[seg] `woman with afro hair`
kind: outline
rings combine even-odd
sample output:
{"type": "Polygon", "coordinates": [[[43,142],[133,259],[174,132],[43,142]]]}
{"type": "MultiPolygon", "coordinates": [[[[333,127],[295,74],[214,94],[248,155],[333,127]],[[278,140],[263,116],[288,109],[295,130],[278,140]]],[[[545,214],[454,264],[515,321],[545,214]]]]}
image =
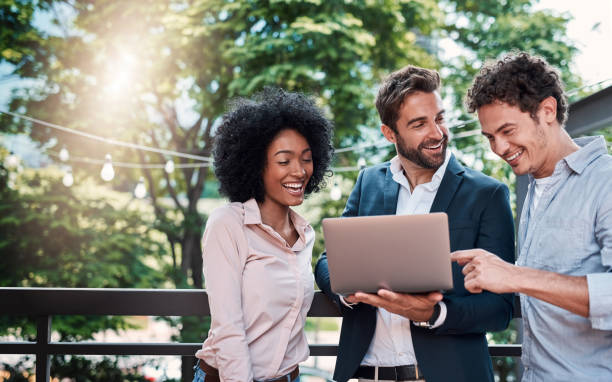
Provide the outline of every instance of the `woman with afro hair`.
{"type": "Polygon", "coordinates": [[[230,203],[213,211],[208,219],[203,238],[204,273],[211,314],[211,328],[203,346],[196,354],[198,361],[194,382],[207,381],[297,381],[299,374],[298,364],[309,357],[309,350],[303,328],[314,295],[311,265],[314,231],[307,221],[289,207],[301,204],[307,194],[320,190],[332,157],[332,125],[312,100],[301,94],[272,88],[268,88],[251,99],[234,100],[217,131],[213,150],[215,173],[220,183],[220,192],[229,198],[230,203]]]}

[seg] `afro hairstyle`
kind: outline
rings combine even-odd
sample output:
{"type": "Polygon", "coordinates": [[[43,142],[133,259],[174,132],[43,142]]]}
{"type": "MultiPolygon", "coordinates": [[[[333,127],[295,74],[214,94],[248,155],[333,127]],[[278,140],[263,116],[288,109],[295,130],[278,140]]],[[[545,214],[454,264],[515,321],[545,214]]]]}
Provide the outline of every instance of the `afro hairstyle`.
{"type": "Polygon", "coordinates": [[[311,149],[313,162],[313,173],[305,189],[306,194],[318,191],[325,186],[324,182],[333,154],[333,147],[331,143],[333,132],[333,125],[324,115],[321,109],[317,107],[312,99],[300,93],[286,91],[282,89],[268,87],[251,98],[237,98],[230,102],[230,106],[215,134],[213,150],[215,175],[220,183],[220,193],[228,197],[231,202],[244,202],[254,197],[259,202],[263,202],[265,194],[263,175],[267,159],[267,149],[279,132],[286,129],[294,129],[306,139],[311,149]]]}

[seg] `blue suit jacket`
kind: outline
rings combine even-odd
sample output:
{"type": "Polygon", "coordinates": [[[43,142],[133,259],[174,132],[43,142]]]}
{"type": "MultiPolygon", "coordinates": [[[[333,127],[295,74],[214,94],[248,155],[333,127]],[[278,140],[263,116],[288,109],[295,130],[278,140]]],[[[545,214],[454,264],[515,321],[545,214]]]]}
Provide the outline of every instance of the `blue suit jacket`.
{"type": "MultiPolygon", "coordinates": [[[[443,300],[448,308],[445,322],[435,330],[411,326],[411,333],[417,361],[427,382],[448,381],[494,381],[485,332],[504,330],[512,319],[512,294],[500,295],[491,293],[471,294],[465,289],[461,267],[452,263],[454,290],[445,293],[443,300]]],[[[508,188],[503,184],[479,172],[463,167],[452,155],[431,208],[431,212],[447,212],[449,222],[451,251],[475,248],[482,248],[498,255],[507,261],[514,262],[514,224],[508,198],[508,188]]],[[[374,334],[376,325],[376,308],[366,304],[359,304],[350,309],[341,304],[336,294],[331,291],[326,253],[319,260],[315,269],[316,282],[325,294],[332,298],[342,311],[343,319],[334,379],[340,382],[345,382],[353,376],[366,353],[374,334]]],[[[399,189],[399,184],[393,180],[389,161],[380,165],[365,169],[360,173],[342,216],[387,215],[395,214],[399,189]]]]}

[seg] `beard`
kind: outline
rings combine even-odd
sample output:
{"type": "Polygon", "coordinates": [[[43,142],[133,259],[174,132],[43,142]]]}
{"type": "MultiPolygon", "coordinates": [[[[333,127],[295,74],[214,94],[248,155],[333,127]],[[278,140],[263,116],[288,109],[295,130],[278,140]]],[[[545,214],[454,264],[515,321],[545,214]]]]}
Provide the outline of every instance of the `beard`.
{"type": "Polygon", "coordinates": [[[436,154],[426,153],[426,147],[435,146],[441,142],[438,140],[428,140],[420,143],[416,149],[407,146],[401,136],[397,133],[396,138],[398,154],[403,157],[421,167],[427,169],[438,169],[444,162],[446,155],[446,150],[448,141],[448,137],[445,133],[442,138],[442,149],[440,153],[436,154]]]}

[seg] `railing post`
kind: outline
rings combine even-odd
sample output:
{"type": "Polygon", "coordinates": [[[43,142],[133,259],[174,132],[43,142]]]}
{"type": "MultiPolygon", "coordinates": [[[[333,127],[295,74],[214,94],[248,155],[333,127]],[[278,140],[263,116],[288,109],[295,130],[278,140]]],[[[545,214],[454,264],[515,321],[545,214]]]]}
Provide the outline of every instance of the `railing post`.
{"type": "Polygon", "coordinates": [[[193,368],[196,362],[196,358],[193,356],[182,356],[181,359],[181,382],[192,382],[195,374],[193,368]]]}
{"type": "Polygon", "coordinates": [[[50,382],[50,357],[48,351],[48,345],[50,341],[52,317],[48,315],[38,316],[37,319],[36,363],[35,365],[36,371],[36,382],[50,382]]]}

